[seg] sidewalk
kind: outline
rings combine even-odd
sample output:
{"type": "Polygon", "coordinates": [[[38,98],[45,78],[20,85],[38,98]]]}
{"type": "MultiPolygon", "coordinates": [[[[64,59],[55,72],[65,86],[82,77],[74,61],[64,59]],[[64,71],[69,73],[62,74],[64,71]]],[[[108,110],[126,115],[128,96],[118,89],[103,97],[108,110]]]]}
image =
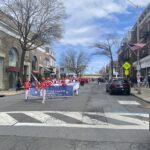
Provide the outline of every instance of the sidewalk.
{"type": "Polygon", "coordinates": [[[137,90],[134,90],[134,88],[131,88],[131,94],[145,101],[150,103],[150,88],[141,88],[141,94],[137,94],[137,90]]]}
{"type": "Polygon", "coordinates": [[[7,96],[8,96],[16,95],[21,94],[25,92],[23,90],[19,91],[7,90],[9,91],[0,91],[0,97],[7,96]]]}

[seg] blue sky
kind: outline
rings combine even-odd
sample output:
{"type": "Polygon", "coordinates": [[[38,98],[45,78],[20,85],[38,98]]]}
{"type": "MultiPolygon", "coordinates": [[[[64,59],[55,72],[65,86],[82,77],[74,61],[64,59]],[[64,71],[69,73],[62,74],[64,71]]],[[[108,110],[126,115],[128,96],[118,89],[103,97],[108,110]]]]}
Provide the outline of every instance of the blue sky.
{"type": "MultiPolygon", "coordinates": [[[[108,34],[114,34],[121,39],[124,37],[127,32],[134,24],[138,16],[144,9],[150,1],[150,0],[94,0],[79,0],[75,1],[71,0],[63,0],[64,4],[66,8],[66,12],[68,16],[64,21],[64,31],[63,38],[59,42],[55,42],[52,47],[55,53],[58,65],[61,58],[61,54],[66,52],[65,51],[69,49],[73,49],[77,51],[79,50],[83,50],[90,54],[96,49],[89,47],[97,42],[105,41],[108,34]],[[128,1],[130,1],[139,6],[138,10],[133,4],[128,1]]],[[[103,56],[96,56],[92,58],[86,71],[86,73],[95,73],[99,71],[103,66],[107,64],[109,60],[103,56]]],[[[117,44],[113,49],[114,58],[118,58],[116,52],[118,49],[118,45],[117,44]]]]}

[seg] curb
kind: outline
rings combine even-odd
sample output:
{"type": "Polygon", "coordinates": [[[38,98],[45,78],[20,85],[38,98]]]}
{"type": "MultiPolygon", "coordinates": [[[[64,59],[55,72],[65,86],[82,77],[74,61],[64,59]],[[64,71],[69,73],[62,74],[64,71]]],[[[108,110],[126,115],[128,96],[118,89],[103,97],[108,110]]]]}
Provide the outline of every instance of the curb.
{"type": "Polygon", "coordinates": [[[0,97],[11,96],[19,95],[24,93],[23,90],[22,92],[9,94],[0,94],[0,97]]]}
{"type": "Polygon", "coordinates": [[[139,99],[148,103],[150,103],[150,101],[148,101],[132,93],[130,94],[133,96],[134,96],[139,99]]]}

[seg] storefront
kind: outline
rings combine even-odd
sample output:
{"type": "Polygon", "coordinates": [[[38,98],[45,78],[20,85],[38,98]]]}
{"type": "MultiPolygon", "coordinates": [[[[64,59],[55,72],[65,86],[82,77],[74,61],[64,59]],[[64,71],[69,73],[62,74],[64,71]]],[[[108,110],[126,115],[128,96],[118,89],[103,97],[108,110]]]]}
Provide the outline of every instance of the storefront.
{"type": "MultiPolygon", "coordinates": [[[[140,66],[141,76],[144,77],[148,76],[150,73],[150,55],[149,55],[145,57],[140,60],[140,66]]],[[[134,62],[133,64],[133,68],[134,66],[136,71],[137,62],[134,62]]]]}

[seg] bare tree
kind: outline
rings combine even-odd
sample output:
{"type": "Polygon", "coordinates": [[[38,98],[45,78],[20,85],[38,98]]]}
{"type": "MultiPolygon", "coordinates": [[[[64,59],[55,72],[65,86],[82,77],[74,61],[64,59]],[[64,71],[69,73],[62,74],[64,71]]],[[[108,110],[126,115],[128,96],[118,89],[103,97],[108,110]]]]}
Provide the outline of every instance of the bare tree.
{"type": "Polygon", "coordinates": [[[17,31],[19,37],[19,41],[22,51],[21,59],[20,64],[19,71],[21,79],[23,76],[23,70],[25,55],[27,51],[35,50],[37,48],[41,46],[46,44],[50,44],[53,40],[56,40],[61,38],[62,28],[62,20],[64,17],[64,9],[63,4],[59,1],[61,0],[2,0],[4,5],[4,9],[3,11],[10,16],[11,21],[13,22],[13,26],[17,31]]]}
{"type": "Polygon", "coordinates": [[[70,71],[76,74],[77,76],[77,77],[82,74],[85,70],[87,66],[89,61],[89,57],[88,54],[83,51],[81,51],[77,52],[73,50],[69,50],[65,52],[65,54],[63,53],[61,61],[61,66],[65,67],[66,68],[70,71]]]}
{"type": "Polygon", "coordinates": [[[117,43],[117,39],[113,38],[114,37],[108,36],[110,37],[106,39],[106,42],[102,42],[96,43],[95,42],[94,47],[98,49],[92,54],[95,55],[100,55],[101,56],[102,55],[108,57],[110,59],[111,71],[111,76],[113,76],[113,54],[112,50],[113,46],[117,43]]]}

